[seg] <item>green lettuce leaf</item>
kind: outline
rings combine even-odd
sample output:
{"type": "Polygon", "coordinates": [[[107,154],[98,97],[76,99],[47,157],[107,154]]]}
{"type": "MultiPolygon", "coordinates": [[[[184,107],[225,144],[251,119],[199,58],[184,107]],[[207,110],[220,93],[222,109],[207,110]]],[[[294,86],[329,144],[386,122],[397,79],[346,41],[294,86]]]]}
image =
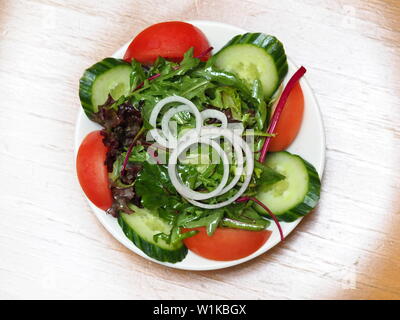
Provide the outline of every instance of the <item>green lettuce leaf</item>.
{"type": "Polygon", "coordinates": [[[171,183],[167,170],[167,168],[161,165],[155,165],[144,161],[142,170],[139,173],[135,182],[135,188],[136,192],[142,199],[143,206],[151,210],[156,210],[159,208],[166,207],[170,209],[178,209],[179,206],[182,200],[171,183]]]}

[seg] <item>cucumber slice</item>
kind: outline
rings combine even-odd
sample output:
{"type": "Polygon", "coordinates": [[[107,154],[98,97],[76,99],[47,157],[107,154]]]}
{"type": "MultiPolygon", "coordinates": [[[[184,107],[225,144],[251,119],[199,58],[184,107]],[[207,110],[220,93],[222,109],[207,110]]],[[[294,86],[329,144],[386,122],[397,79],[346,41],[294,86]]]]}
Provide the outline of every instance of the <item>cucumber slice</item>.
{"type": "Polygon", "coordinates": [[[169,234],[171,230],[171,226],[157,215],[146,209],[139,208],[133,205],[129,205],[134,212],[133,214],[121,213],[118,222],[126,236],[140,249],[147,255],[159,261],[175,263],[184,259],[188,251],[181,241],[173,244],[169,244],[161,238],[158,238],[157,243],[154,239],[154,235],[161,233],[169,234]]]}
{"type": "Polygon", "coordinates": [[[262,85],[265,99],[270,99],[281,83],[288,71],[288,67],[287,60],[284,48],[282,44],[276,37],[259,33],[247,33],[245,34],[236,36],[232,39],[216,54],[214,63],[217,67],[229,72],[235,73],[251,87],[255,79],[260,81],[262,85]]]}
{"type": "Polygon", "coordinates": [[[123,95],[127,95],[130,90],[130,77],[132,70],[131,65],[122,60],[113,58],[106,58],[86,70],[80,80],[79,94],[82,106],[86,114],[90,117],[94,113],[98,111],[98,106],[104,104],[110,94],[115,101],[123,95]]]}
{"type": "MultiPolygon", "coordinates": [[[[258,193],[257,198],[262,202],[281,220],[289,222],[293,221],[307,214],[317,205],[320,195],[320,180],[318,174],[313,166],[299,156],[285,151],[268,154],[266,164],[267,165],[286,177],[286,178],[270,186],[264,188],[258,193]]],[[[262,214],[266,214],[263,208],[255,204],[255,209],[262,214]]]]}

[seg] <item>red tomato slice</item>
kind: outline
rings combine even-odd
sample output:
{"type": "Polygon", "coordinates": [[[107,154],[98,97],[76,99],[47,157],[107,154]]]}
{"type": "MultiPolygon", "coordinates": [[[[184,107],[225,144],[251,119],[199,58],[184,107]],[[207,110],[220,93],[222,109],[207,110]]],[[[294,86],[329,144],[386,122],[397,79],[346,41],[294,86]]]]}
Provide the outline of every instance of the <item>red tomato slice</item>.
{"type": "Polygon", "coordinates": [[[220,261],[229,261],[243,258],[257,251],[269,238],[272,232],[268,230],[258,231],[251,231],[239,229],[227,228],[218,228],[212,236],[207,235],[205,227],[198,227],[200,228],[184,229],[183,233],[190,230],[197,230],[200,232],[194,236],[183,240],[186,247],[195,253],[205,258],[220,261]]]}
{"type": "Polygon", "coordinates": [[[107,150],[102,141],[102,137],[99,131],[95,131],[88,134],[80,145],[77,156],[76,163],[77,173],[80,184],[84,192],[91,202],[101,209],[106,210],[111,207],[113,201],[111,191],[109,187],[109,184],[107,168],[105,162],[107,150]]]}
{"type": "MultiPolygon", "coordinates": [[[[147,28],[136,36],[129,46],[124,56],[124,60],[130,62],[133,58],[144,64],[152,64],[160,56],[172,61],[181,62],[184,53],[192,47],[194,47],[194,56],[197,56],[204,52],[210,47],[207,39],[203,33],[196,27],[188,23],[177,21],[173,21],[155,24],[147,28]]],[[[210,57],[210,53],[201,58],[204,62],[210,57]]]]}
{"type": "Polygon", "coordinates": [[[289,95],[286,103],[279,120],[275,129],[276,136],[272,138],[270,143],[269,150],[274,152],[283,150],[287,149],[296,137],[300,129],[303,117],[304,107],[304,98],[303,93],[301,87],[298,82],[293,88],[289,95]]]}

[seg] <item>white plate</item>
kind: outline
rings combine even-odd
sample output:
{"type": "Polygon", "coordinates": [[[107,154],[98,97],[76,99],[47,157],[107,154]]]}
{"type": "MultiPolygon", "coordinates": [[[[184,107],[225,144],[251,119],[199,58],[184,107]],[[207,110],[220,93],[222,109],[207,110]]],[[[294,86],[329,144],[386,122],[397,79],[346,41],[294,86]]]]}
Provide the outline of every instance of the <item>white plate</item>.
{"type": "MultiPolygon", "coordinates": [[[[323,124],[321,114],[318,105],[310,87],[304,78],[300,80],[305,100],[305,108],[303,121],[301,129],[297,137],[288,150],[289,151],[299,155],[314,165],[321,177],[324,169],[325,155],[325,137],[323,124]]],[[[117,220],[96,207],[89,200],[89,203],[96,216],[106,229],[120,242],[125,246],[137,254],[147,259],[166,266],[179,269],[192,270],[211,270],[224,268],[236,265],[252,259],[266,252],[280,242],[279,232],[276,226],[272,223],[270,228],[273,232],[268,241],[258,250],[252,254],[242,259],[231,261],[215,261],[206,259],[196,255],[190,251],[184,260],[175,264],[161,262],[153,259],[147,256],[130,241],[123,233],[117,222],[117,220]]],[[[229,40],[236,35],[248,32],[238,27],[220,23],[207,21],[188,21],[203,31],[216,52],[229,40]]],[[[100,129],[101,127],[88,119],[80,107],[76,124],[75,139],[75,157],[79,146],[84,137],[91,131],[100,129]]],[[[290,223],[281,223],[285,237],[297,226],[301,219],[290,223]]],[[[125,51],[130,41],[113,54],[113,57],[122,58],[125,51]]],[[[289,71],[285,81],[297,70],[296,66],[289,59],[289,71]]]]}

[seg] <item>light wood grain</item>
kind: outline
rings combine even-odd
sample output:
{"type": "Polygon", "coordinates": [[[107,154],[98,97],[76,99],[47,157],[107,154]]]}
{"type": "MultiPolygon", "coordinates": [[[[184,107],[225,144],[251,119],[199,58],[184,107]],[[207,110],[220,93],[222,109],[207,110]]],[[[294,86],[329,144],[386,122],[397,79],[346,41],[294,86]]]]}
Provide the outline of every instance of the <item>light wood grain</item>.
{"type": "Polygon", "coordinates": [[[332,299],[400,299],[400,100],[400,1],[322,0],[159,1],[77,1],[36,0],[28,1],[4,0],[0,3],[0,166],[0,298],[8,298],[201,299],[332,299]],[[291,59],[308,67],[307,77],[321,107],[327,133],[327,163],[323,179],[322,198],[318,209],[304,220],[287,241],[255,260],[229,269],[210,272],[190,272],[167,269],[137,256],[123,247],[104,230],[92,213],[83,197],[75,176],[73,149],[73,135],[76,116],[80,107],[77,90],[79,78],[84,68],[109,55],[146,26],[158,21],[191,19],[216,20],[252,30],[274,34],[282,40],[291,59]]]}

